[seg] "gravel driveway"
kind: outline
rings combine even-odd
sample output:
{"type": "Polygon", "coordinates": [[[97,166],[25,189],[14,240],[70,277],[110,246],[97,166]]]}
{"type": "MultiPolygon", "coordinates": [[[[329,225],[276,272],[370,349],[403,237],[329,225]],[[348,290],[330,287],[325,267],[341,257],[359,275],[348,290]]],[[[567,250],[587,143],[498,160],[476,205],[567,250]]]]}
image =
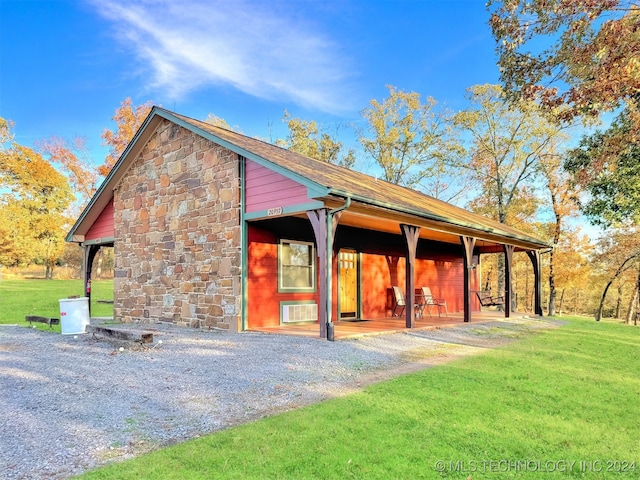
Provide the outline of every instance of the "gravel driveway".
{"type": "MultiPolygon", "coordinates": [[[[232,334],[175,327],[161,324],[145,326],[154,333],[154,345],[149,348],[133,345],[117,345],[89,335],[65,336],[15,326],[0,326],[0,479],[64,479],[111,461],[129,458],[154,449],[244,422],[355,391],[368,383],[504,344],[533,330],[556,326],[549,320],[519,318],[510,321],[464,324],[447,328],[381,335],[331,342],[311,338],[254,333],[232,334]]],[[[131,325],[122,328],[142,328],[131,325]]]]}

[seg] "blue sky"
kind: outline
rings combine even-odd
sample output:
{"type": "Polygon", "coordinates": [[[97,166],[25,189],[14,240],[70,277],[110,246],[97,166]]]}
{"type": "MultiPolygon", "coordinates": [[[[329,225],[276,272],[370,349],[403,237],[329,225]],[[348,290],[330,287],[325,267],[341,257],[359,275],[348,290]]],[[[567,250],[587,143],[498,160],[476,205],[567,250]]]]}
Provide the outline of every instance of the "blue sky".
{"type": "Polygon", "coordinates": [[[55,0],[0,0],[0,116],[14,121],[17,142],[27,145],[52,135],[65,137],[84,136],[95,158],[104,154],[100,136],[104,128],[114,128],[111,117],[124,98],[131,97],[135,105],[149,100],[166,108],[202,120],[211,112],[249,135],[270,138],[284,137],[286,130],[281,120],[284,108],[295,117],[317,121],[329,129],[360,122],[360,112],[372,98],[383,100],[387,95],[386,84],[428,96],[456,111],[465,108],[465,89],[474,84],[499,82],[493,43],[483,0],[432,0],[392,1],[368,0],[298,1],[116,0],[75,1],[55,0]]]}

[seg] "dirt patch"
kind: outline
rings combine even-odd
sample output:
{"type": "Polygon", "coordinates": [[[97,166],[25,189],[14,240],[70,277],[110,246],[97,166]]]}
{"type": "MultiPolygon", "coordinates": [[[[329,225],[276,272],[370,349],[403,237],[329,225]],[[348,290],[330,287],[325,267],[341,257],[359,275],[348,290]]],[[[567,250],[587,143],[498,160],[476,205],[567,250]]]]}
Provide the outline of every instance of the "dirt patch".
{"type": "Polygon", "coordinates": [[[407,362],[392,366],[366,374],[360,377],[356,383],[358,387],[363,388],[370,385],[392,379],[396,377],[417,372],[461,358],[479,353],[482,349],[466,346],[458,346],[440,347],[436,349],[432,350],[417,351],[407,352],[407,362]]]}

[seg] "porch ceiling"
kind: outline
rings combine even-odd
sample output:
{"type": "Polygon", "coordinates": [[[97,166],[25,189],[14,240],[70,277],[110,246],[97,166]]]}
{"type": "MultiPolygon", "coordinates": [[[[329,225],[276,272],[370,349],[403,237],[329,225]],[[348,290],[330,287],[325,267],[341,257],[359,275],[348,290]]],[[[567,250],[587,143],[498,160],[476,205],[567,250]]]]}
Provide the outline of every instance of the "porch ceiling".
{"type": "MultiPolygon", "coordinates": [[[[540,248],[539,244],[530,243],[520,238],[508,238],[503,234],[496,232],[478,230],[470,226],[468,227],[425,218],[359,202],[354,202],[344,211],[340,219],[340,225],[345,225],[353,227],[401,235],[400,224],[408,224],[420,227],[420,238],[457,245],[461,245],[460,236],[469,236],[477,239],[476,248],[480,253],[502,251],[502,245],[506,244],[513,245],[516,251],[522,251],[535,250],[540,248]]],[[[340,204],[332,200],[327,200],[326,205],[331,208],[337,208],[344,205],[344,201],[340,204]]]]}
{"type": "MultiPolygon", "coordinates": [[[[366,216],[365,214],[345,211],[340,220],[340,225],[344,225],[359,228],[384,232],[399,235],[401,234],[400,225],[399,221],[386,218],[366,216]]],[[[460,245],[460,237],[457,235],[440,231],[423,228],[420,231],[420,238],[460,245]]]]}
{"type": "MultiPolygon", "coordinates": [[[[501,253],[503,250],[503,245],[508,242],[504,240],[489,239],[479,234],[472,235],[468,232],[464,232],[455,233],[450,231],[446,231],[443,226],[433,225],[427,225],[421,224],[429,222],[423,222],[413,219],[413,222],[406,218],[401,219],[370,215],[350,209],[344,211],[340,219],[339,226],[347,226],[361,229],[387,233],[395,235],[402,235],[400,224],[405,223],[421,226],[419,238],[423,239],[461,246],[460,235],[473,236],[477,239],[475,250],[480,253],[501,253]]],[[[516,245],[513,251],[527,251],[535,248],[518,245],[516,245]]],[[[308,220],[308,217],[303,213],[292,215],[302,219],[308,220]]]]}

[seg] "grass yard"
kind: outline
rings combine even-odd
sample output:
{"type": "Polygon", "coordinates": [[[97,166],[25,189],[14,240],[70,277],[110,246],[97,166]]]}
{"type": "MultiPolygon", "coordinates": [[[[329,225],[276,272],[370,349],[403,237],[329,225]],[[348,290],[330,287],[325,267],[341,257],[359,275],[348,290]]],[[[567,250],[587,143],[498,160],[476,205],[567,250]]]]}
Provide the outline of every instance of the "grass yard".
{"type": "MultiPolygon", "coordinates": [[[[54,280],[32,279],[21,279],[17,280],[0,280],[0,324],[8,324],[29,325],[24,320],[25,315],[35,315],[56,318],[60,318],[60,308],[59,299],[82,295],[83,289],[82,280],[54,280]]],[[[113,305],[97,303],[97,299],[113,299],[113,280],[92,280],[92,316],[113,316],[113,305]]],[[[40,329],[49,330],[48,326],[44,324],[36,324],[40,329]]],[[[60,325],[53,326],[53,331],[60,332],[60,325]]]]}
{"type": "Polygon", "coordinates": [[[209,479],[213,478],[316,479],[351,478],[380,479],[446,478],[457,479],[551,478],[638,478],[640,474],[640,329],[619,324],[572,318],[567,326],[528,337],[502,348],[368,387],[365,391],[213,434],[85,474],[81,479],[209,479]]]}

